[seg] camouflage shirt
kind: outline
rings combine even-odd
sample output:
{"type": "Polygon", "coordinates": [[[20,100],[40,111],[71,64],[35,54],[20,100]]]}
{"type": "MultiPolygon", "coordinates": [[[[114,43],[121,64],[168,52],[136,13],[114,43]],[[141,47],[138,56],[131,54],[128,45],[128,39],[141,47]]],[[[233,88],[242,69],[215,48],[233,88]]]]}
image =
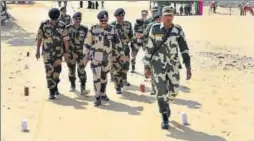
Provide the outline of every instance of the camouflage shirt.
{"type": "Polygon", "coordinates": [[[151,28],[151,30],[149,34],[149,38],[145,52],[145,56],[143,60],[146,69],[148,69],[151,67],[160,67],[164,69],[169,68],[180,67],[179,51],[179,49],[183,59],[183,63],[184,63],[187,69],[191,67],[190,64],[190,59],[188,46],[186,42],[184,33],[182,29],[179,25],[173,25],[171,29],[171,31],[168,37],[164,43],[158,48],[158,46],[162,40],[163,36],[166,35],[167,31],[164,26],[163,23],[155,23],[151,28]]]}
{"type": "Polygon", "coordinates": [[[85,26],[81,25],[77,28],[75,28],[73,24],[71,24],[66,27],[66,28],[68,32],[70,39],[70,48],[81,49],[82,49],[84,44],[85,40],[86,37],[88,32],[88,28],[85,26]]]}
{"type": "Polygon", "coordinates": [[[93,25],[89,31],[87,39],[87,42],[85,50],[85,57],[88,58],[90,57],[91,59],[99,61],[116,61],[116,58],[120,56],[120,55],[124,55],[123,47],[121,42],[117,31],[115,27],[110,25],[105,29],[100,25],[93,25]]]}
{"type": "Polygon", "coordinates": [[[121,40],[124,46],[125,45],[126,45],[132,41],[133,35],[132,24],[128,21],[124,21],[123,25],[117,23],[117,21],[115,21],[110,24],[113,26],[115,26],[119,34],[121,40]]]}
{"type": "Polygon", "coordinates": [[[71,16],[69,15],[60,15],[59,20],[63,22],[67,25],[71,24],[71,16]]]}
{"type": "Polygon", "coordinates": [[[42,40],[43,53],[44,52],[61,51],[62,49],[63,41],[68,41],[69,39],[68,33],[63,22],[59,21],[56,22],[56,25],[52,25],[49,20],[46,20],[41,23],[38,31],[36,40],[42,40]]]}

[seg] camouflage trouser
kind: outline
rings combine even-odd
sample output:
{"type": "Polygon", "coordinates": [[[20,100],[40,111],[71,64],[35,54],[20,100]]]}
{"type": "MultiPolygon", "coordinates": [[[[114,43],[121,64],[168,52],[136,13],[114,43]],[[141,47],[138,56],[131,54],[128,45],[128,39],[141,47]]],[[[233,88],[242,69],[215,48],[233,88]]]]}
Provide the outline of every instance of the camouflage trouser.
{"type": "Polygon", "coordinates": [[[152,92],[155,93],[156,93],[156,88],[155,87],[154,80],[153,73],[151,73],[151,84],[152,92]]]}
{"type": "Polygon", "coordinates": [[[122,71],[122,68],[123,64],[117,61],[114,61],[111,66],[111,75],[113,76],[113,80],[114,82],[115,88],[120,87],[123,83],[123,75],[124,75],[122,71]]]}
{"type": "Polygon", "coordinates": [[[43,52],[43,54],[42,54],[45,67],[47,83],[47,87],[52,90],[53,89],[57,88],[57,86],[60,81],[59,76],[61,72],[62,68],[61,64],[62,60],[62,54],[60,53],[56,54],[56,52],[52,53],[53,52],[43,52]],[[53,54],[55,55],[52,55],[53,54]]]}
{"type": "Polygon", "coordinates": [[[107,75],[110,69],[109,62],[101,62],[94,60],[92,60],[91,63],[91,67],[93,75],[93,79],[95,95],[97,97],[106,95],[107,78],[107,75]]]}
{"type": "Polygon", "coordinates": [[[83,60],[84,55],[83,54],[83,50],[81,47],[80,49],[74,50],[73,49],[70,53],[69,61],[68,59],[67,65],[69,69],[69,79],[71,82],[75,82],[76,78],[76,66],[77,64],[77,68],[78,76],[79,78],[81,83],[86,83],[87,77],[85,69],[85,66],[83,60]]]}
{"type": "MultiPolygon", "coordinates": [[[[129,70],[130,63],[129,59],[130,61],[130,49],[129,45],[127,45],[123,48],[125,48],[124,53],[125,51],[125,57],[128,57],[128,61],[127,61],[124,63],[118,63],[120,62],[114,63],[114,64],[118,66],[117,68],[120,67],[120,71],[119,69],[120,72],[117,72],[117,77],[121,77],[119,78],[122,79],[122,83],[127,83],[127,74],[129,70]]],[[[113,79],[114,82],[114,75],[112,71],[111,72],[111,76],[113,79]]],[[[114,69],[116,70],[118,69],[114,69]]]]}
{"type": "Polygon", "coordinates": [[[134,65],[136,64],[136,57],[140,48],[142,47],[144,51],[144,48],[143,43],[138,43],[140,44],[136,43],[132,43],[134,44],[131,46],[131,64],[134,65]]]}
{"type": "Polygon", "coordinates": [[[152,80],[155,86],[156,91],[157,101],[159,106],[159,110],[161,114],[168,112],[168,109],[170,112],[169,106],[169,102],[173,102],[178,93],[179,83],[180,78],[178,66],[174,67],[172,67],[169,69],[164,70],[157,66],[158,67],[153,67],[152,71],[153,75],[153,79],[152,80]]]}

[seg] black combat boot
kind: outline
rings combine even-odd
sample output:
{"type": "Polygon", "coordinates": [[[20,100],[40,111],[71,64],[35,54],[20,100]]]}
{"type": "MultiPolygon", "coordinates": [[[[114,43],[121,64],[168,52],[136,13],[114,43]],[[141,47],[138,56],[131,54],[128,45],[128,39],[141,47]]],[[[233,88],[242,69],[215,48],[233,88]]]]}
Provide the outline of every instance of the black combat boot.
{"type": "Polygon", "coordinates": [[[101,105],[101,98],[99,97],[95,97],[94,107],[95,105],[97,107],[101,105]]]}
{"type": "Polygon", "coordinates": [[[54,100],[56,98],[55,95],[55,89],[49,89],[49,94],[50,92],[48,100],[49,99],[50,100],[54,100]]]}
{"type": "Polygon", "coordinates": [[[58,85],[56,85],[55,90],[55,96],[61,95],[60,94],[60,92],[58,90],[58,85]]]}
{"type": "Polygon", "coordinates": [[[110,101],[110,100],[107,95],[103,95],[105,96],[101,96],[101,100],[106,101],[110,101]]]}
{"type": "Polygon", "coordinates": [[[71,84],[70,89],[71,92],[75,91],[76,87],[75,81],[70,81],[71,84]]]}
{"type": "Polygon", "coordinates": [[[135,71],[135,65],[132,65],[132,68],[131,73],[134,73],[135,71]]]}
{"type": "Polygon", "coordinates": [[[169,129],[169,125],[168,120],[169,116],[168,118],[168,113],[164,113],[163,115],[162,113],[162,117],[163,121],[161,125],[161,128],[165,130],[169,129]]]}
{"type": "Polygon", "coordinates": [[[121,87],[121,85],[118,85],[116,88],[116,94],[122,94],[121,87]]]}

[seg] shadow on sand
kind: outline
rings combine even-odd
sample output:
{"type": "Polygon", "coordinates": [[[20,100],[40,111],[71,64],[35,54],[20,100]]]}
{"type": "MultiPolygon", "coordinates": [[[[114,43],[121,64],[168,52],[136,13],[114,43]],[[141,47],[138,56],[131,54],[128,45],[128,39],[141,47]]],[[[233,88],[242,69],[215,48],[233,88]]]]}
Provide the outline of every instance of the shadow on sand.
{"type": "Polygon", "coordinates": [[[201,108],[202,105],[198,102],[191,100],[176,99],[175,98],[174,104],[179,105],[187,106],[188,108],[193,109],[197,109],[201,108]]]}
{"type": "Polygon", "coordinates": [[[131,115],[140,115],[141,113],[142,110],[143,112],[143,107],[141,106],[136,107],[132,107],[128,105],[114,101],[110,100],[112,101],[107,102],[106,104],[99,107],[101,109],[102,109],[118,112],[126,112],[131,115]]]}
{"type": "Polygon", "coordinates": [[[52,102],[59,105],[63,106],[67,106],[74,107],[76,109],[85,109],[85,107],[83,106],[88,105],[88,103],[83,101],[79,101],[76,99],[71,98],[66,96],[62,94],[58,96],[60,97],[59,98],[53,101],[52,102]]]}
{"type": "Polygon", "coordinates": [[[1,40],[11,45],[12,46],[34,46],[36,41],[35,39],[35,35],[26,31],[15,22],[15,19],[11,19],[11,17],[7,22],[1,25],[1,40]]]}
{"type": "Polygon", "coordinates": [[[193,141],[225,141],[227,140],[223,138],[218,136],[212,135],[210,135],[206,133],[195,131],[192,129],[186,126],[184,126],[175,121],[171,121],[171,124],[175,127],[171,127],[168,131],[170,133],[166,135],[169,137],[174,138],[178,140],[193,141]]]}
{"type": "Polygon", "coordinates": [[[127,100],[140,102],[145,103],[151,104],[152,103],[156,100],[156,98],[151,96],[147,96],[146,94],[141,94],[141,95],[133,93],[133,92],[128,91],[124,91],[124,93],[123,93],[121,98],[127,100]]]}
{"type": "Polygon", "coordinates": [[[184,93],[190,93],[191,91],[191,89],[190,88],[186,86],[180,85],[179,87],[179,91],[183,92],[184,93]]]}

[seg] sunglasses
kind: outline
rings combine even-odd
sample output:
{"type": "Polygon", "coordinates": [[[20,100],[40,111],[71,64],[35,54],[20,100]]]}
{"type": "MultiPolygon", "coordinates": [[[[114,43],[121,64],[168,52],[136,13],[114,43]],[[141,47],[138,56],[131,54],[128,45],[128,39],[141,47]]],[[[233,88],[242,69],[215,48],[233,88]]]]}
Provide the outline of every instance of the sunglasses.
{"type": "Polygon", "coordinates": [[[105,23],[109,20],[100,20],[101,23],[105,23]]]}
{"type": "Polygon", "coordinates": [[[81,18],[76,18],[73,20],[76,20],[79,21],[77,20],[81,21],[83,19],[81,18]]]}
{"type": "Polygon", "coordinates": [[[126,14],[121,14],[117,17],[124,17],[125,15],[126,14]]]}

